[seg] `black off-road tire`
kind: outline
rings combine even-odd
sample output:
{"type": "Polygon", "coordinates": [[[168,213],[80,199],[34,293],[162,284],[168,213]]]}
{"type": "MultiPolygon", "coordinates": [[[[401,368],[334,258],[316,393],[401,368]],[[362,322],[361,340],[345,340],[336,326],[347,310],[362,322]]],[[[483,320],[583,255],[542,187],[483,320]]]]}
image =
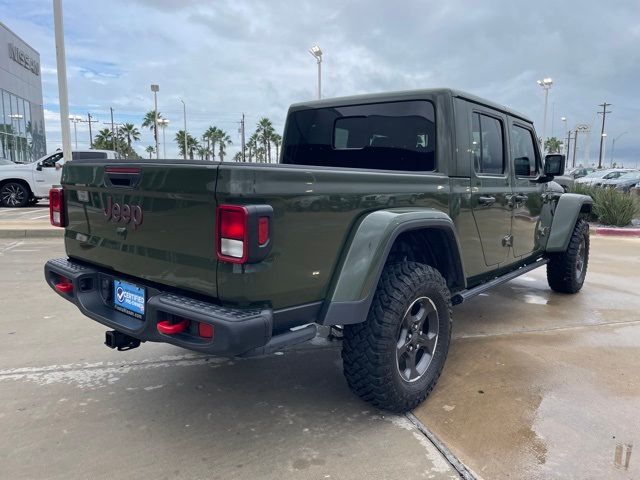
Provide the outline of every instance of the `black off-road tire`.
{"type": "Polygon", "coordinates": [[[583,286],[587,271],[589,252],[589,225],[585,220],[580,218],[576,223],[566,252],[555,253],[549,254],[549,262],[547,265],[547,277],[550,288],[556,292],[573,294],[578,292],[583,286]]]}
{"type": "Polygon", "coordinates": [[[0,206],[11,208],[18,208],[27,206],[28,202],[31,197],[31,193],[28,187],[21,183],[11,181],[4,184],[0,187],[0,206]]]}
{"type": "MultiPolygon", "coordinates": [[[[441,373],[448,353],[451,333],[451,308],[450,293],[445,280],[436,269],[420,263],[405,261],[389,264],[383,270],[366,322],[345,326],[342,353],[344,374],[351,389],[364,400],[379,408],[395,412],[406,412],[420,404],[434,388],[441,373]],[[400,339],[407,318],[414,318],[409,315],[409,308],[415,306],[417,301],[424,302],[425,298],[429,299],[431,312],[428,317],[437,335],[430,360],[422,375],[409,382],[403,376],[409,370],[400,371],[402,362],[398,356],[400,339]]],[[[416,354],[423,358],[426,350],[419,354],[416,349],[416,354]]]]}

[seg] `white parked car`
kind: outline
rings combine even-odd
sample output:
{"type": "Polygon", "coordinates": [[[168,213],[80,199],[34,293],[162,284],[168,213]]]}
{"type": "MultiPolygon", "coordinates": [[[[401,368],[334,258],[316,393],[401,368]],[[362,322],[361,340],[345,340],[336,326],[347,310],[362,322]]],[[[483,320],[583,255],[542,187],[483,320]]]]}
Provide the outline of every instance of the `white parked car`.
{"type": "Polygon", "coordinates": [[[574,184],[580,184],[584,186],[594,187],[598,187],[602,185],[603,181],[615,179],[625,174],[634,170],[635,169],[627,169],[617,168],[615,169],[607,169],[597,170],[581,178],[575,180],[574,184]]]}
{"type": "MultiPolygon", "coordinates": [[[[18,164],[5,159],[0,159],[0,207],[23,207],[35,203],[42,198],[47,198],[51,187],[60,183],[63,162],[62,151],[57,151],[52,154],[47,155],[34,162],[25,164],[18,164]]],[[[72,152],[72,159],[114,159],[120,157],[116,152],[109,150],[78,150],[72,152]]]]}

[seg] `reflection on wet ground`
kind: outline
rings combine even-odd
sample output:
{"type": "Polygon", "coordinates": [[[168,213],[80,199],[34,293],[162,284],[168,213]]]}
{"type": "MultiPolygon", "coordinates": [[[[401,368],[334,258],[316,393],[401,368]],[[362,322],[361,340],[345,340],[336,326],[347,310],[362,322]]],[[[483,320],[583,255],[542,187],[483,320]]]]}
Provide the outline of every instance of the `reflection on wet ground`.
{"type": "Polygon", "coordinates": [[[580,294],[573,296],[555,294],[548,289],[544,269],[538,270],[454,309],[454,334],[449,357],[439,384],[430,397],[415,413],[458,457],[480,476],[489,479],[512,478],[537,479],[560,478],[629,479],[640,478],[640,464],[633,454],[633,445],[640,442],[640,297],[637,293],[640,268],[640,241],[593,237],[591,262],[586,285],[580,294]]]}

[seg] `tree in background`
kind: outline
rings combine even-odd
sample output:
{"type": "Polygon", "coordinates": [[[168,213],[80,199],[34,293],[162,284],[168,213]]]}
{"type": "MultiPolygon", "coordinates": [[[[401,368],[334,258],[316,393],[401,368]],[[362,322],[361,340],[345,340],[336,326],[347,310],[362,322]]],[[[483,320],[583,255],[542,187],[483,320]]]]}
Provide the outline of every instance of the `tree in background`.
{"type": "Polygon", "coordinates": [[[262,144],[262,147],[265,153],[262,161],[266,162],[271,163],[271,145],[272,137],[275,133],[272,123],[268,118],[262,117],[258,122],[256,129],[257,138],[258,142],[262,144]]]}
{"type": "Polygon", "coordinates": [[[132,150],[132,141],[136,141],[140,140],[140,131],[136,128],[134,124],[130,123],[127,123],[119,128],[119,132],[123,135],[126,140],[127,146],[128,146],[128,150],[132,150]]]}
{"type": "MultiPolygon", "coordinates": [[[[155,130],[155,110],[150,110],[152,111],[147,112],[144,117],[141,126],[143,128],[148,128],[152,133],[154,137],[154,143],[158,144],[157,132],[155,130]]],[[[164,118],[159,111],[157,116],[158,120],[164,118]]]]}
{"type": "Polygon", "coordinates": [[[155,154],[155,147],[151,146],[147,146],[145,150],[149,155],[149,159],[151,159],[153,154],[154,152],[155,154]]]}
{"type": "MultiPolygon", "coordinates": [[[[193,136],[186,132],[187,152],[190,159],[194,158],[195,149],[199,146],[199,142],[193,136]]],[[[175,140],[178,145],[180,155],[184,157],[185,153],[184,149],[185,141],[185,130],[179,130],[175,136],[175,140]]]]}
{"type": "Polygon", "coordinates": [[[101,130],[93,137],[93,143],[90,147],[96,149],[110,150],[114,150],[114,144],[111,130],[106,128],[101,130]]]}
{"type": "Polygon", "coordinates": [[[548,153],[559,153],[561,149],[562,143],[558,138],[554,137],[550,137],[545,141],[544,148],[548,153]]]}
{"type": "Polygon", "coordinates": [[[282,136],[274,132],[271,137],[271,141],[275,147],[276,156],[276,163],[278,162],[279,158],[279,149],[282,143],[282,136]]]}
{"type": "MultiPolygon", "coordinates": [[[[215,160],[215,146],[219,139],[222,132],[219,128],[215,126],[211,126],[202,134],[203,141],[207,141],[207,147],[209,151],[212,155],[212,160],[215,160]]],[[[207,156],[207,160],[209,160],[208,155],[207,156]]]]}
{"type": "Polygon", "coordinates": [[[226,156],[226,147],[232,144],[232,141],[229,135],[225,131],[220,130],[220,134],[218,138],[218,144],[219,148],[218,153],[220,161],[224,161],[224,157],[226,156]]]}

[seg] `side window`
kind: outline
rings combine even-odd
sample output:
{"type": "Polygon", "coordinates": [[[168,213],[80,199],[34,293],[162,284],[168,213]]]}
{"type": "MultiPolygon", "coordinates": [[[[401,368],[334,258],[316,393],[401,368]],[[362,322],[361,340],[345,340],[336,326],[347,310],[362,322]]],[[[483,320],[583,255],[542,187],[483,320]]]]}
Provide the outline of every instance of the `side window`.
{"type": "Polygon", "coordinates": [[[475,173],[485,174],[500,175],[504,173],[504,139],[502,122],[498,119],[474,112],[472,122],[472,150],[475,173]]]}
{"type": "Polygon", "coordinates": [[[511,155],[513,160],[515,173],[517,177],[534,177],[538,175],[538,162],[536,156],[536,152],[534,144],[535,140],[532,131],[514,124],[511,130],[511,155]]]}
{"type": "Polygon", "coordinates": [[[55,167],[55,163],[62,159],[62,152],[59,153],[55,154],[54,154],[48,157],[42,161],[43,168],[44,167],[55,167]]]}

